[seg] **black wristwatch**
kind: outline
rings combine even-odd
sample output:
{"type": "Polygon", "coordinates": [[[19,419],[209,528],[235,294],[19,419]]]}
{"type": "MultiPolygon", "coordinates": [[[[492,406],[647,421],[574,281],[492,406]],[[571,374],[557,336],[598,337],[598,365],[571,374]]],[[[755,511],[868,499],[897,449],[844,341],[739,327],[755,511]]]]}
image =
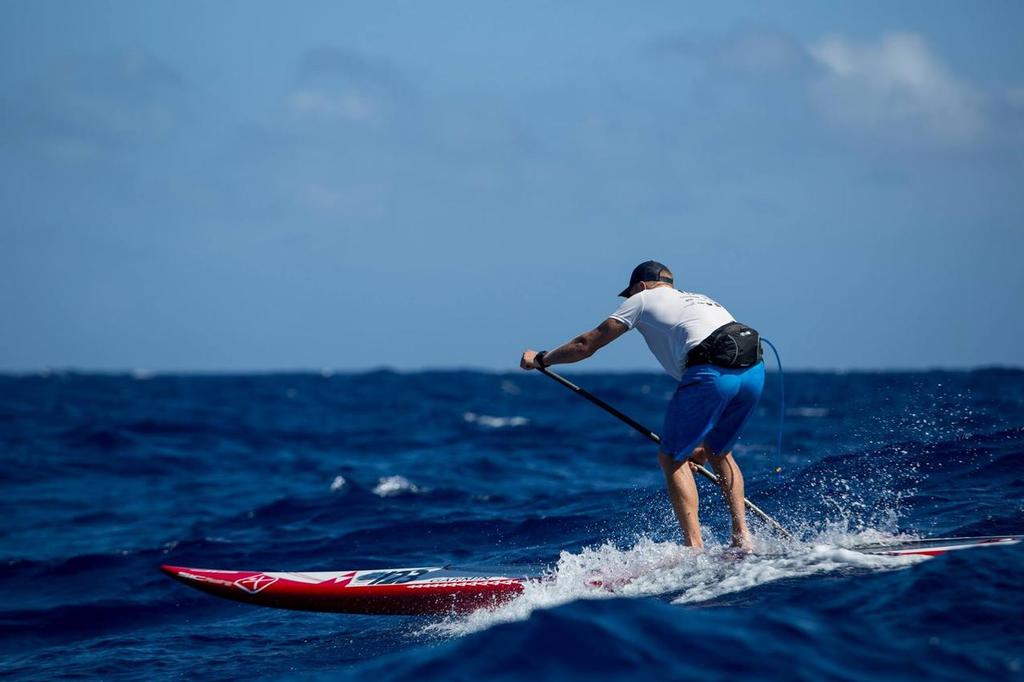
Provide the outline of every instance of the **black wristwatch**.
{"type": "Polygon", "coordinates": [[[534,363],[542,369],[546,367],[543,361],[548,351],[540,351],[535,355],[534,359],[534,363]]]}

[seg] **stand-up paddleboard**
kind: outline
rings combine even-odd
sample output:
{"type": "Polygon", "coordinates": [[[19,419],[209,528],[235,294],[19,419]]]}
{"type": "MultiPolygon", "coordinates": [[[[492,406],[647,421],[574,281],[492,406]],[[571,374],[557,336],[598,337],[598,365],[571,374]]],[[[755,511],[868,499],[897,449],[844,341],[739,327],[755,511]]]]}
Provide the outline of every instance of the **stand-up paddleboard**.
{"type": "Polygon", "coordinates": [[[216,596],[257,605],[307,611],[370,614],[410,615],[463,612],[496,605],[508,601],[522,591],[528,576],[514,577],[481,572],[434,567],[316,572],[241,571],[198,569],[164,565],[161,569],[172,577],[192,587],[216,596]]]}
{"type": "Polygon", "coordinates": [[[898,543],[882,543],[856,546],[849,549],[862,553],[878,555],[899,556],[937,556],[954,551],[984,547],[1014,545],[1024,540],[1024,536],[993,536],[938,538],[915,540],[898,543]]]}
{"type": "MultiPolygon", "coordinates": [[[[172,577],[192,587],[216,596],[257,605],[298,610],[360,614],[401,615],[456,613],[500,605],[521,593],[528,582],[542,580],[539,576],[512,575],[434,567],[296,573],[292,572],[240,571],[201,569],[164,565],[161,569],[172,577]]],[[[990,537],[939,538],[858,546],[847,549],[873,555],[933,557],[960,550],[1011,545],[1021,542],[1024,536],[988,536],[990,537]]]]}

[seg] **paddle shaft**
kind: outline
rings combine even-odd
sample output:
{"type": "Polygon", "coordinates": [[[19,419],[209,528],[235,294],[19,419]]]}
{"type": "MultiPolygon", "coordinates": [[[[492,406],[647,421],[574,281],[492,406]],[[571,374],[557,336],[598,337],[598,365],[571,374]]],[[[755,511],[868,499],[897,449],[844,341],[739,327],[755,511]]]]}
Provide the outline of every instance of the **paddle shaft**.
{"type": "MultiPolygon", "coordinates": [[[[660,436],[589,392],[547,368],[538,368],[539,371],[619,419],[656,443],[661,444],[660,436]]],[[[747,508],[785,538],[792,538],[792,535],[773,518],[745,497],[744,502],[747,508]]],[[[719,477],[705,467],[694,462],[690,462],[691,466],[707,479],[719,485],[719,477]]]]}

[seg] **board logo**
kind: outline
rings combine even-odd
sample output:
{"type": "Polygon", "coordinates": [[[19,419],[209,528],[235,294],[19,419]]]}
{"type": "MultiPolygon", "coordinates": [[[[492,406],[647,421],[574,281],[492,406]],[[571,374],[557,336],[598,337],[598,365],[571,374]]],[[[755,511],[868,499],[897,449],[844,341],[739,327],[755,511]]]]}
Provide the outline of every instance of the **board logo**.
{"type": "Polygon", "coordinates": [[[353,579],[356,575],[356,571],[351,571],[332,578],[324,582],[332,582],[338,586],[347,586],[353,579]]]}
{"type": "Polygon", "coordinates": [[[262,574],[254,575],[234,581],[234,585],[251,594],[257,594],[272,584],[277,582],[278,578],[273,576],[269,576],[262,574]]]}
{"type": "Polygon", "coordinates": [[[430,572],[429,569],[404,569],[399,570],[360,572],[356,580],[361,584],[368,585],[386,585],[403,584],[415,580],[424,574],[430,572]]]}

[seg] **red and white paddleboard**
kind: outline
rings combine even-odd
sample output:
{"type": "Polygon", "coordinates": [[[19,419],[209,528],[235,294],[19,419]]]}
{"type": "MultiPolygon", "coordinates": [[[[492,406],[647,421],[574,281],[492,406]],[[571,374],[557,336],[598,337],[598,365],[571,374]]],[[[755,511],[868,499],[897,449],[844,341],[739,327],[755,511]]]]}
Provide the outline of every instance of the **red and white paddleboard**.
{"type": "Polygon", "coordinates": [[[981,536],[979,537],[965,537],[937,538],[916,540],[899,543],[883,543],[857,546],[850,548],[858,552],[867,554],[897,556],[937,556],[954,551],[984,547],[1013,545],[1021,542],[1024,536],[981,536]]]}
{"type": "MultiPolygon", "coordinates": [[[[526,583],[541,578],[522,576],[494,575],[484,571],[472,571],[433,567],[317,572],[280,572],[212,570],[163,565],[162,570],[172,577],[192,587],[223,598],[264,606],[308,611],[391,615],[439,614],[470,611],[507,602],[522,592],[526,583]]],[[[916,555],[930,557],[966,549],[1012,545],[1021,542],[1024,536],[990,536],[969,538],[938,538],[887,544],[865,545],[849,549],[868,554],[898,556],[916,555]]]]}
{"type": "Polygon", "coordinates": [[[263,606],[322,612],[405,615],[463,612],[506,602],[520,593],[527,578],[434,567],[314,572],[239,571],[199,569],[165,565],[161,569],[172,577],[192,587],[220,597],[263,606]]]}

